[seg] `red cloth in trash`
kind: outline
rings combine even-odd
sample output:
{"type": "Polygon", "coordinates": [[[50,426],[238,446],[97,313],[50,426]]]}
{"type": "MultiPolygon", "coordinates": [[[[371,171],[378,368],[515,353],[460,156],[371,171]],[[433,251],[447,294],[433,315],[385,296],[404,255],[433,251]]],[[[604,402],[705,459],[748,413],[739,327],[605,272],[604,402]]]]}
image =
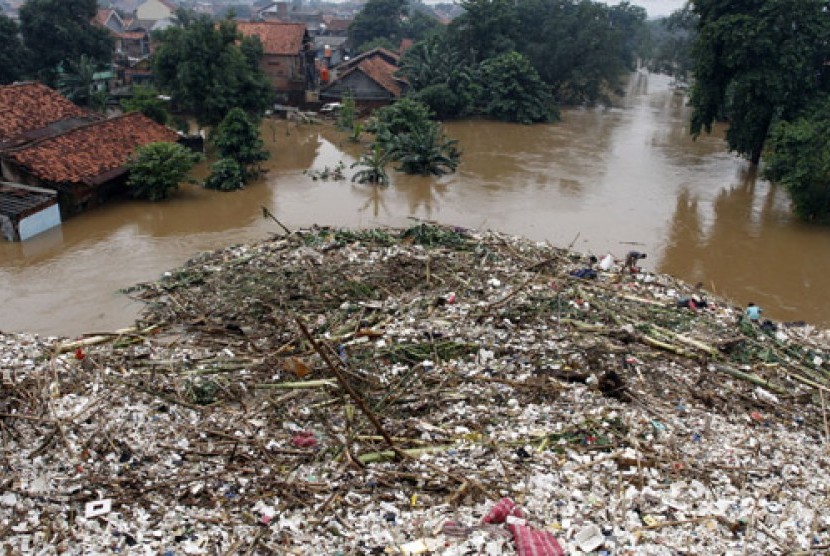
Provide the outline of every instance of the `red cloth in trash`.
{"type": "Polygon", "coordinates": [[[512,516],[522,518],[525,516],[524,515],[519,507],[509,498],[505,497],[500,500],[483,519],[483,523],[501,524],[506,520],[507,516],[512,516]]]}
{"type": "Polygon", "coordinates": [[[514,524],[510,524],[506,527],[513,533],[518,556],[564,556],[564,552],[554,535],[548,531],[534,529],[524,525],[514,524]]]}
{"type": "Polygon", "coordinates": [[[317,446],[317,440],[313,433],[305,431],[301,431],[293,436],[291,440],[292,445],[303,448],[312,447],[317,446]]]}

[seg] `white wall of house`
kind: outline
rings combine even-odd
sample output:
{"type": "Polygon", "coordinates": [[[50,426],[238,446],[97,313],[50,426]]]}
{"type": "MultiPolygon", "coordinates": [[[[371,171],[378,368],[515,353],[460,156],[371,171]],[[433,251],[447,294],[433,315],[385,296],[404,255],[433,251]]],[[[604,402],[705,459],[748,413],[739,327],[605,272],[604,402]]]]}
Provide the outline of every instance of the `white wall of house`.
{"type": "Polygon", "coordinates": [[[172,17],[173,11],[166,5],[159,0],[146,0],[136,8],[136,16],[138,19],[151,20],[158,20],[172,17]]]}
{"type": "Polygon", "coordinates": [[[20,241],[24,241],[38,234],[57,226],[61,225],[61,218],[58,203],[29,216],[21,220],[18,226],[20,241]]]}

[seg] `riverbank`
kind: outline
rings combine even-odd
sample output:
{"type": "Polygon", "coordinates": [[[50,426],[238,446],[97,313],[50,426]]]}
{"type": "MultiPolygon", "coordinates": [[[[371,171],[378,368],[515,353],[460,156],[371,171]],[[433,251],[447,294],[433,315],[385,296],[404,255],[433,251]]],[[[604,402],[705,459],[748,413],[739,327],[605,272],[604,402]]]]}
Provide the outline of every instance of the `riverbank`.
{"type": "Polygon", "coordinates": [[[0,546],[9,551],[50,553],[291,554],[513,554],[516,548],[506,526],[481,522],[497,501],[506,496],[519,504],[530,528],[551,532],[566,551],[624,554],[718,553],[757,554],[830,550],[830,520],[825,511],[830,493],[825,390],[830,375],[828,334],[810,327],[782,327],[767,333],[752,325],[737,325],[741,310],[710,294],[705,309],[677,308],[676,299],[702,293],[665,275],[621,273],[618,265],[590,280],[571,275],[590,264],[582,254],[515,237],[421,224],[407,229],[341,230],[318,228],[201,255],[158,281],[137,286],[130,293],[148,306],[133,330],[75,340],[3,334],[1,418],[4,473],[0,503],[0,546]]]}

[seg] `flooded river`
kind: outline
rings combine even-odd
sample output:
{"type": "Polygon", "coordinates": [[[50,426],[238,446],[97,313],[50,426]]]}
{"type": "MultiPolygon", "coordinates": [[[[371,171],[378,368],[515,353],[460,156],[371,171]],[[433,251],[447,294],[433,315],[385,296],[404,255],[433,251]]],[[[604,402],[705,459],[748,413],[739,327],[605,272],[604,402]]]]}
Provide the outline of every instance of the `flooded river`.
{"type": "Polygon", "coordinates": [[[273,152],[265,177],[239,193],[220,193],[186,185],[172,201],[154,204],[124,200],[68,220],[59,228],[21,244],[0,241],[0,330],[75,336],[85,332],[108,331],[130,325],[142,307],[117,291],[139,282],[153,280],[201,251],[267,237],[280,229],[262,215],[264,206],[290,229],[314,224],[357,227],[410,225],[412,217],[475,228],[498,230],[602,255],[609,252],[620,257],[633,248],[649,253],[643,267],[698,282],[742,305],[754,300],[768,316],[781,320],[802,320],[830,327],[830,229],[805,226],[792,219],[785,194],[754,175],[744,161],[727,154],[719,133],[693,141],[688,135],[688,109],[663,76],[635,74],[630,81],[628,94],[620,108],[564,111],[561,122],[550,125],[524,126],[478,121],[448,123],[446,133],[459,141],[464,154],[458,173],[436,179],[393,174],[393,185],[385,190],[341,181],[314,181],[304,172],[332,168],[343,160],[347,169],[362,149],[329,126],[303,126],[273,121],[265,122],[262,133],[273,152]]]}

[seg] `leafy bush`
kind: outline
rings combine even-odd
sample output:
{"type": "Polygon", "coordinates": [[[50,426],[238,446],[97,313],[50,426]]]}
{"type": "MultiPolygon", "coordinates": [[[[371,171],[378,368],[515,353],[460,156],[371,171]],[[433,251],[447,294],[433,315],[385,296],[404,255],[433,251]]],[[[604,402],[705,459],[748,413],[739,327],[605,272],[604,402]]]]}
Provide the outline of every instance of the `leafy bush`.
{"type": "Polygon", "coordinates": [[[826,99],[811,107],[798,119],[792,122],[782,122],[773,128],[764,159],[766,163],[765,177],[784,186],[791,196],[796,214],[805,221],[822,222],[830,222],[830,148],[827,143],[827,138],[830,133],[830,99],[826,99]]]}
{"type": "Polygon", "coordinates": [[[153,201],[158,201],[168,198],[185,178],[195,163],[201,159],[201,155],[191,152],[185,147],[175,143],[160,142],[149,144],[138,148],[127,165],[129,171],[128,186],[133,197],[153,201]]]}
{"type": "Polygon", "coordinates": [[[221,157],[233,159],[241,169],[243,180],[246,182],[260,174],[259,162],[269,159],[270,153],[264,149],[264,144],[260,136],[259,129],[255,122],[251,120],[241,108],[232,108],[219,125],[212,140],[217,147],[221,157]]]}
{"type": "Polygon", "coordinates": [[[244,188],[244,182],[242,169],[238,163],[232,158],[221,158],[212,165],[210,174],[204,184],[204,188],[222,191],[232,191],[244,188]]]}
{"type": "Polygon", "coordinates": [[[413,98],[427,106],[439,119],[446,119],[457,117],[465,112],[467,107],[464,98],[457,94],[445,83],[431,85],[416,93],[413,98]]]}
{"type": "Polygon", "coordinates": [[[548,85],[543,82],[527,58],[517,52],[513,51],[485,61],[481,66],[481,82],[487,86],[484,96],[483,112],[496,119],[527,124],[552,120],[555,116],[554,102],[548,85]]]}

